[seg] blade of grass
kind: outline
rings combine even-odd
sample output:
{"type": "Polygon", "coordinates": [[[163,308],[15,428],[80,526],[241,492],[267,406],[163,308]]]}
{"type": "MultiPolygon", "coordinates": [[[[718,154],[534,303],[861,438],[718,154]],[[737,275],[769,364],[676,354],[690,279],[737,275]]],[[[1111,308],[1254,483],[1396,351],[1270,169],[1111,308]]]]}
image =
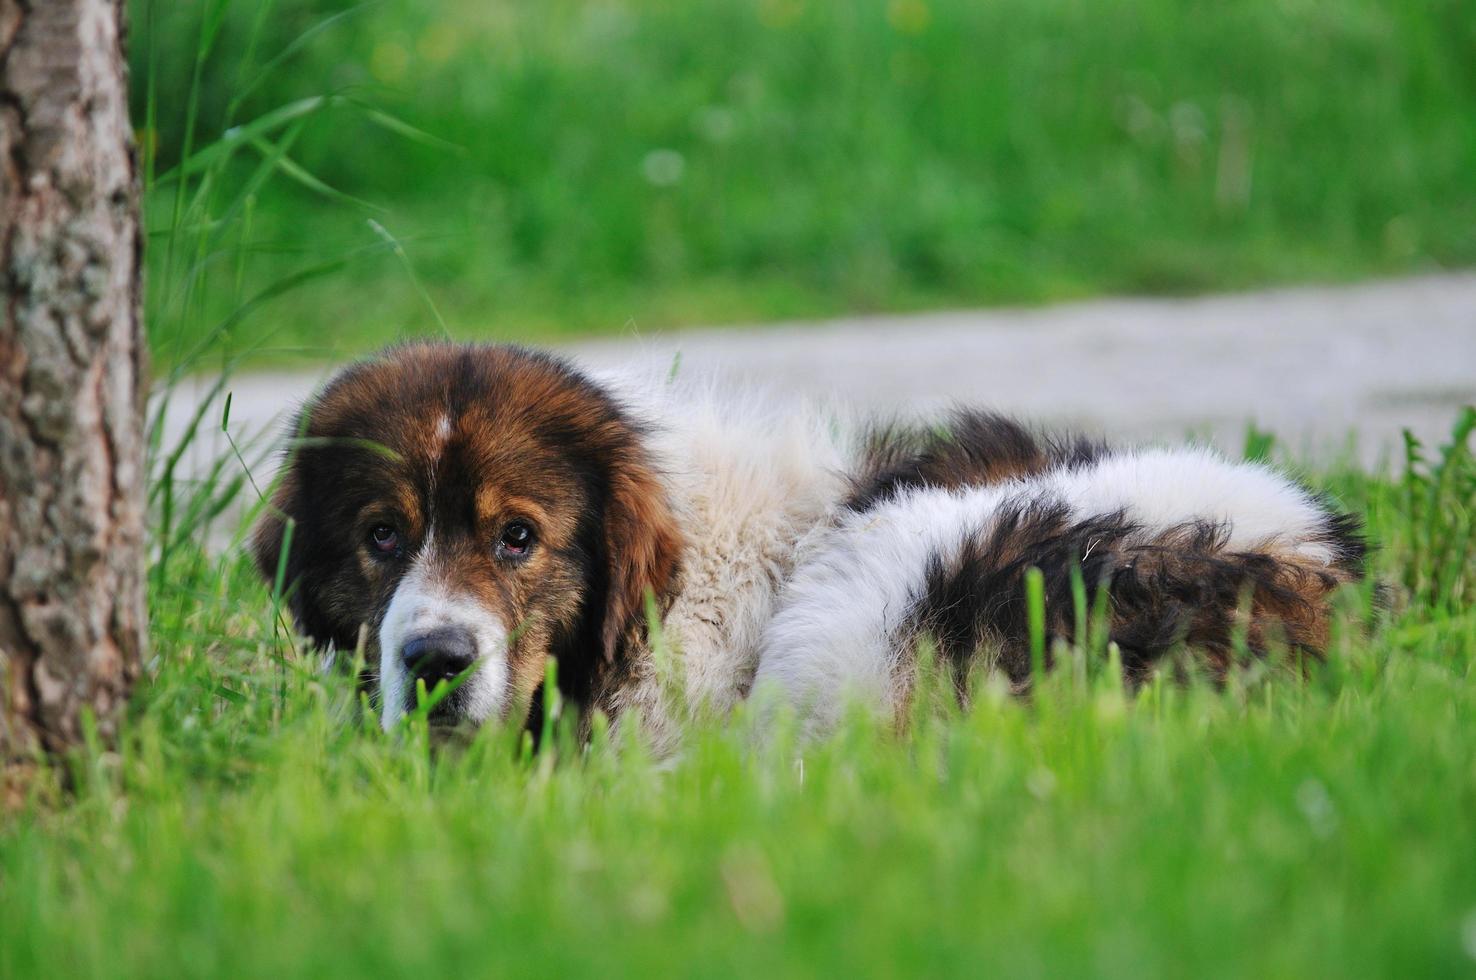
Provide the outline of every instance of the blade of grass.
{"type": "Polygon", "coordinates": [[[1025,594],[1027,614],[1027,631],[1031,659],[1032,687],[1044,676],[1046,643],[1044,578],[1041,569],[1032,567],[1025,572],[1025,594]]]}
{"type": "Polygon", "coordinates": [[[403,246],[383,225],[373,219],[369,219],[367,223],[371,229],[387,243],[400,263],[413,287],[434,318],[443,337],[447,339],[452,339],[451,333],[435,302],[420,280],[413,267],[403,246]]]}

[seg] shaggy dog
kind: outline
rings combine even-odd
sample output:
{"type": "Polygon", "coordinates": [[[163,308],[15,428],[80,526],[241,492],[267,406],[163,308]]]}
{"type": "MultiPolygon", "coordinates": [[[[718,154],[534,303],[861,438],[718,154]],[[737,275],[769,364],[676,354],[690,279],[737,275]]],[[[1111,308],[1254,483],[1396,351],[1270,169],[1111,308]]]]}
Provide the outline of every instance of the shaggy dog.
{"type": "Polygon", "coordinates": [[[253,539],[257,564],[269,580],[285,567],[288,602],[301,631],[326,650],[367,647],[386,729],[416,706],[417,686],[459,681],[430,716],[439,725],[530,721],[549,658],[556,658],[559,689],[584,715],[637,716],[658,751],[671,751],[694,713],[724,713],[757,687],[795,708],[807,732],[823,733],[856,698],[888,714],[904,709],[920,644],[932,643],[965,692],[972,673],[993,670],[1024,690],[1031,670],[1023,594],[1027,569],[1043,571],[1049,639],[1074,635],[1074,570],[1090,594],[1106,589],[1107,627],[1130,683],[1147,675],[1171,651],[1184,648],[1214,678],[1230,668],[1237,637],[1261,657],[1281,645],[1316,657],[1327,643],[1330,592],[1361,577],[1365,549],[1356,521],[1272,470],[1198,450],[1114,450],[1089,441],[1045,441],[1005,417],[960,410],[933,427],[855,426],[821,412],[798,412],[669,378],[592,378],[554,356],[508,346],[416,344],[347,367],[304,408],[292,427],[281,483],[253,539]]]}

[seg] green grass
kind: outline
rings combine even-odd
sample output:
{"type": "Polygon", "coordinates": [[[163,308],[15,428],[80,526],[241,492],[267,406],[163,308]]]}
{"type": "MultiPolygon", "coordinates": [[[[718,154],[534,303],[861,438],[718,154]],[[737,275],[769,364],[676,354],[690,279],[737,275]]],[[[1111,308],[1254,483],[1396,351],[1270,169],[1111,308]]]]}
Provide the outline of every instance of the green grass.
{"type": "MultiPolygon", "coordinates": [[[[721,975],[1461,975],[1476,968],[1476,475],[1468,414],[1443,452],[1412,444],[1399,480],[1333,470],[1312,478],[1368,519],[1391,607],[1371,616],[1369,595],[1353,595],[1327,664],[1304,678],[1248,668],[1221,691],[1159,682],[1127,697],[1094,651],[1068,652],[1029,704],[985,688],[967,713],[931,691],[902,737],[857,719],[824,744],[755,743],[748,717],[696,732],[679,761],[658,766],[631,743],[599,735],[586,752],[557,737],[534,757],[511,731],[488,730],[463,749],[433,753],[419,721],[386,736],[360,714],[354,689],[290,639],[271,595],[236,551],[200,548],[256,488],[243,473],[260,448],[230,444],[228,381],[177,444],[151,444],[151,657],[117,745],[84,748],[0,820],[0,976],[721,975]],[[210,439],[222,440],[220,465],[195,484],[178,478],[178,457],[210,439]]],[[[401,2],[375,4],[291,48],[333,5],[207,2],[138,10],[142,128],[151,202],[149,323],[166,390],[178,372],[295,356],[327,356],[409,330],[529,335],[641,322],[1052,296],[1121,288],[1195,288],[1471,260],[1472,25],[1456,4],[1194,4],[934,4],[442,5],[451,36],[401,2]],[[1251,193],[1222,205],[1211,190],[1230,116],[1254,130],[1251,193]],[[660,189],[631,176],[652,146],[684,153],[683,182],[660,189]],[[364,65],[403,71],[401,93],[365,88],[364,65]],[[368,216],[305,175],[391,205],[368,216]],[[721,147],[711,143],[713,105],[737,113],[721,147]],[[272,117],[274,107],[326,92],[333,100],[272,117]],[[1204,116],[1199,160],[1179,145],[1199,119],[1204,116]],[[406,124],[459,141],[450,154],[406,124]],[[249,84],[283,49],[297,54],[249,84]]],[[[1246,453],[1278,455],[1269,434],[1255,432],[1246,453]]]]}
{"type": "MultiPolygon", "coordinates": [[[[1108,292],[1185,292],[1469,265],[1476,260],[1476,27],[1465,0],[1333,0],[1329,2],[1144,0],[1115,4],[1060,0],[790,0],[447,2],[288,0],[259,4],[134,2],[138,119],[164,173],[184,151],[193,118],[194,148],[300,99],[331,96],[333,104],[239,140],[222,178],[237,189],[265,162],[282,177],[252,191],[252,219],[198,258],[229,269],[241,262],[247,292],[323,257],[352,259],[345,273],[257,314],[251,326],[275,331],[254,361],[329,357],[438,327],[415,283],[368,219],[392,233],[456,335],[530,339],[682,324],[1077,297],[1108,292]],[[192,63],[207,50],[196,85],[192,63]]],[[[224,200],[181,212],[167,183],[150,197],[155,233],[221,218],[224,200]]],[[[235,306],[224,285],[199,297],[219,318],[235,306]]],[[[175,334],[156,330],[155,349],[167,364],[178,360],[175,334]]]]}
{"type": "Polygon", "coordinates": [[[1443,455],[1412,446],[1410,472],[1397,482],[1338,472],[1319,481],[1368,518],[1394,605],[1365,632],[1368,596],[1354,596],[1328,663],[1306,678],[1249,669],[1222,691],[1157,682],[1129,698],[1093,656],[1051,676],[1028,705],[984,687],[971,711],[922,707],[904,737],[857,720],[828,743],[755,748],[746,719],[699,732],[677,763],[658,767],[633,744],[600,734],[586,752],[559,738],[535,757],[520,749],[515,734],[489,729],[462,751],[431,752],[419,723],[388,737],[356,713],[352,686],[285,641],[266,590],[243,560],[180,548],[151,592],[154,656],[117,750],[90,749],[73,760],[75,796],[39,795],[0,826],[0,976],[733,975],[1312,976],[1461,975],[1476,968],[1476,566],[1476,471],[1469,446],[1474,410],[1443,455]]]}

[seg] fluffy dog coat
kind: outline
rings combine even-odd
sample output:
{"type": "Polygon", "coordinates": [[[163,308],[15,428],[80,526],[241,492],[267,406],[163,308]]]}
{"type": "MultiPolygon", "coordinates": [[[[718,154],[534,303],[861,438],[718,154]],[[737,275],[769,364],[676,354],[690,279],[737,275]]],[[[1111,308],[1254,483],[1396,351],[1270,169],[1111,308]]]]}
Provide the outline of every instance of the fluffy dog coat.
{"type": "Polygon", "coordinates": [[[932,427],[864,426],[821,410],[798,411],[706,384],[657,376],[592,378],[547,355],[502,346],[420,345],[397,348],[343,371],[298,416],[273,511],[257,529],[254,546],[263,575],[274,576],[286,541],[290,604],[301,629],[322,646],[350,647],[363,634],[376,663],[382,722],[391,727],[416,701],[416,680],[460,679],[433,721],[477,724],[495,716],[527,721],[547,658],[558,658],[560,687],[580,708],[639,718],[658,751],[671,751],[694,714],[726,712],[758,687],[794,707],[808,732],[823,733],[856,698],[892,714],[905,706],[919,643],[932,641],[965,692],[969,675],[996,670],[1022,690],[1030,673],[1022,589],[1028,568],[1045,574],[1049,635],[1072,635],[1072,576],[1109,597],[1108,628],[1131,682],[1148,674],[1168,651],[1185,646],[1214,677],[1228,670],[1236,629],[1256,655],[1281,644],[1317,656],[1327,642],[1329,593],[1362,575],[1364,547],[1356,522],[1267,466],[1228,461],[1206,450],[1114,450],[1083,440],[1052,442],[998,416],[961,410],[932,427]],[[648,631],[647,601],[660,613],[660,644],[648,631]]]}

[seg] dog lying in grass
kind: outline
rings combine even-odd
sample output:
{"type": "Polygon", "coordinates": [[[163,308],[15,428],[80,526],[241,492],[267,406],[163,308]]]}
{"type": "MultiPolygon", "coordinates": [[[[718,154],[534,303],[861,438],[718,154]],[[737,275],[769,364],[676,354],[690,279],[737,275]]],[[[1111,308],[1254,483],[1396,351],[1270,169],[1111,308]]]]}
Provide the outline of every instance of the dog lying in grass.
{"type": "Polygon", "coordinates": [[[365,649],[386,729],[416,707],[419,690],[449,686],[429,716],[435,725],[474,726],[493,719],[534,724],[550,657],[562,696],[588,716],[637,716],[657,751],[672,751],[692,713],[726,711],[758,689],[795,709],[806,732],[824,732],[850,702],[895,715],[905,709],[920,649],[932,649],[966,696],[969,677],[992,671],[1024,691],[1033,671],[1025,589],[1028,570],[1041,570],[1046,648],[1077,633],[1081,596],[1100,597],[1102,622],[1129,684],[1150,674],[1170,651],[1185,649],[1204,673],[1222,679],[1240,648],[1262,658],[1278,647],[1318,657],[1328,641],[1330,594],[1363,576],[1365,546],[1358,521],[1267,466],[1227,461],[1205,449],[1120,450],[1086,440],[1050,441],[1001,416],[959,409],[932,427],[856,426],[675,379],[592,378],[552,355],[506,346],[415,343],[343,369],[297,418],[272,508],[254,531],[254,557],[269,582],[285,571],[285,597],[302,632],[324,649],[365,649]]]}

